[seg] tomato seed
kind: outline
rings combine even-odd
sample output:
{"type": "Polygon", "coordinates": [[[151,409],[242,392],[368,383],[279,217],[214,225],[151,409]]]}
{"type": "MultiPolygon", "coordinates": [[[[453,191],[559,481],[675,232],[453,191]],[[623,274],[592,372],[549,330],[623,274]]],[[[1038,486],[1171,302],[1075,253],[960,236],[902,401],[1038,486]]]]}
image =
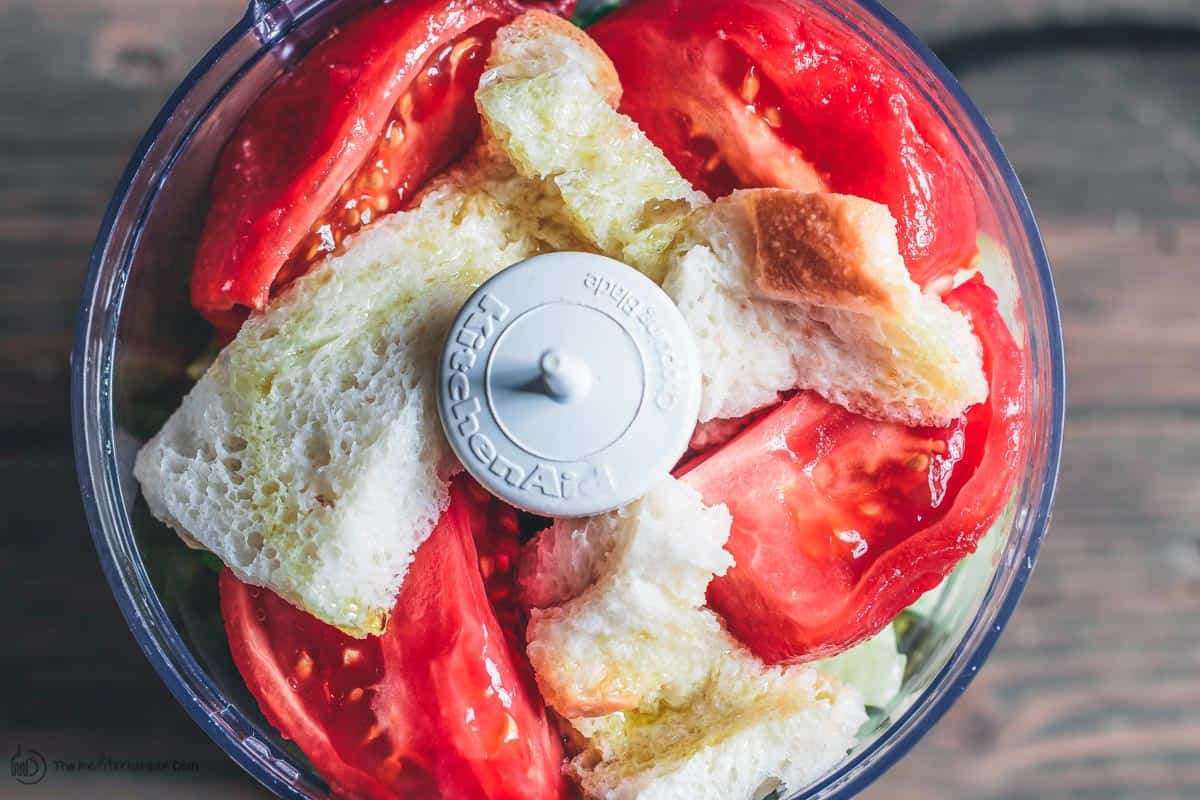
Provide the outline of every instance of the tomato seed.
{"type": "Polygon", "coordinates": [[[782,112],[778,107],[772,106],[767,108],[763,112],[763,117],[768,125],[774,129],[779,129],[782,125],[782,112]]]}
{"type": "Polygon", "coordinates": [[[479,55],[480,48],[480,41],[474,37],[466,37],[454,45],[450,55],[450,63],[453,67],[457,67],[458,63],[466,58],[469,62],[479,55]]]}
{"type": "Polygon", "coordinates": [[[293,670],[297,678],[302,681],[306,681],[311,677],[313,670],[313,662],[311,657],[307,651],[301,650],[295,663],[293,670]]]}
{"type": "Polygon", "coordinates": [[[305,252],[305,261],[310,263],[315,262],[322,253],[323,249],[323,244],[319,241],[311,244],[305,252]]]}
{"type": "Polygon", "coordinates": [[[811,477],[814,485],[820,488],[826,488],[831,484],[833,477],[833,469],[827,464],[822,462],[816,465],[811,472],[811,477]]]}
{"type": "Polygon", "coordinates": [[[748,104],[754,103],[761,87],[761,83],[757,75],[755,66],[751,65],[748,69],[742,81],[740,92],[742,99],[748,104]]]}
{"type": "Polygon", "coordinates": [[[909,458],[905,464],[910,470],[917,472],[923,472],[929,467],[929,457],[923,453],[918,453],[909,458]]]}
{"type": "Polygon", "coordinates": [[[403,123],[398,119],[394,119],[389,122],[385,138],[387,143],[391,146],[397,146],[403,142],[406,134],[403,123]]]}
{"type": "Polygon", "coordinates": [[[395,107],[395,115],[401,119],[407,119],[411,118],[414,104],[414,99],[411,90],[404,93],[398,101],[395,107]]]}
{"type": "Polygon", "coordinates": [[[519,739],[519,730],[515,721],[512,716],[506,714],[506,722],[503,737],[501,744],[519,739]]]}

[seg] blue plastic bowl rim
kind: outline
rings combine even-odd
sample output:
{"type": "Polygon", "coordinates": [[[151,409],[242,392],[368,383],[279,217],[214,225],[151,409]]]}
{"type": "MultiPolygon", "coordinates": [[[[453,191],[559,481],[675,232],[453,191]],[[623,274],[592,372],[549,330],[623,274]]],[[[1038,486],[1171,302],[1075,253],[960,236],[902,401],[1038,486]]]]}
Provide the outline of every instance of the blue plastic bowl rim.
{"type": "MultiPolygon", "coordinates": [[[[95,301],[106,250],[115,224],[135,178],[150,149],[189,92],[227,52],[255,26],[253,2],[250,10],[204,54],[166,101],[142,137],[119,180],[101,222],[92,252],[77,315],[76,334],[71,355],[71,408],[75,462],[86,518],[106,579],[133,636],[166,687],[194,721],[244,771],[279,797],[306,800],[305,795],[281,776],[263,769],[241,742],[232,737],[187,685],[177,665],[171,662],[164,647],[156,641],[140,616],[135,600],[125,583],[106,538],[98,504],[86,432],[85,383],[90,328],[88,324],[95,301]]],[[[200,675],[208,691],[217,696],[220,692],[180,638],[156,595],[150,609],[153,615],[168,622],[163,631],[168,648],[178,655],[187,672],[200,675]]],[[[113,451],[104,453],[103,475],[110,480],[118,470],[113,451]]],[[[111,441],[113,426],[110,404],[105,404],[106,417],[99,421],[111,441]]],[[[288,759],[289,755],[269,745],[273,760],[288,759]]],[[[111,351],[99,374],[111,375],[111,351]]],[[[147,198],[142,213],[150,207],[158,190],[156,186],[147,198]]],[[[270,48],[264,43],[250,61],[260,59],[270,48]]],[[[137,564],[137,571],[145,578],[145,565],[137,564]]],[[[181,148],[194,130],[194,125],[180,143],[181,148]]]]}

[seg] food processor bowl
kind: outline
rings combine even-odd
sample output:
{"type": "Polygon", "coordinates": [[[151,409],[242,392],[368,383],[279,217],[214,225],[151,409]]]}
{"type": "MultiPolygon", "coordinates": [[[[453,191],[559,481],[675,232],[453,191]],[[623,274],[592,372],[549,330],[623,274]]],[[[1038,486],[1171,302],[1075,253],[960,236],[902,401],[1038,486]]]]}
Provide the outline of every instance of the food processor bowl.
{"type": "MultiPolygon", "coordinates": [[[[331,792],[301,753],[271,728],[243,684],[229,656],[218,606],[217,575],[213,559],[189,548],[149,514],[131,471],[136,450],[164,421],[193,382],[211,332],[188,303],[187,282],[204,215],[211,174],[221,146],[255,97],[333,25],[368,4],[362,0],[254,0],[244,17],[203,58],[166,103],[135,152],[103,219],[84,287],[73,359],[72,411],[79,481],[90,527],[111,588],[134,635],[170,691],[213,740],[258,781],[283,798],[326,798],[331,792]]],[[[905,619],[899,641],[909,660],[900,694],[884,709],[875,709],[854,750],[825,777],[794,795],[809,800],[853,797],[913,746],[965,689],[987,657],[1020,598],[1048,524],[1063,430],[1064,372],[1060,325],[1049,267],[1031,209],[1012,168],[986,122],[945,67],[884,8],[872,0],[792,0],[816,9],[871,44],[940,114],[963,151],[977,189],[975,203],[984,231],[982,269],[1005,301],[1005,311],[1027,363],[1030,438],[1011,505],[981,547],[905,619]]]]}

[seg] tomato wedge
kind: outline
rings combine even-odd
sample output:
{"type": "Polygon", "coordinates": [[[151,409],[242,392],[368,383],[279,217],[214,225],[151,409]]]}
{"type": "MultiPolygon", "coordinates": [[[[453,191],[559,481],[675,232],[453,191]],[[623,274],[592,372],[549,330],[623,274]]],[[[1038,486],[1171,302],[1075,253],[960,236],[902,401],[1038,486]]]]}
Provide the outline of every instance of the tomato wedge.
{"type": "Polygon", "coordinates": [[[874,635],[926,591],[936,586],[963,557],[972,552],[1011,496],[1025,436],[1026,412],[1021,355],[998,311],[996,296],[978,275],[946,295],[946,304],[969,315],[981,340],[990,396],[947,428],[911,428],[868,420],[807,392],[796,395],[720,449],[684,467],[680,474],[712,504],[725,503],[734,516],[728,548],[737,562],[726,576],[714,579],[708,590],[709,606],[722,615],[730,631],[767,662],[800,662],[834,655],[874,635]]]}
{"type": "Polygon", "coordinates": [[[350,797],[560,798],[566,791],[561,771],[562,749],[525,665],[507,644],[506,636],[489,604],[474,540],[490,541],[492,532],[478,527],[502,520],[501,539],[516,532],[515,514],[461,479],[452,486],[450,505],[429,540],[419,549],[400,592],[386,634],[358,641],[288,604],[269,591],[243,584],[227,570],[220,575],[221,605],[234,661],[269,722],[301,748],[338,794],[350,797]]]}
{"type": "Polygon", "coordinates": [[[636,0],[593,25],[588,32],[613,59],[625,89],[620,109],[632,117],[692,184],[716,198],[740,187],[769,186],[850,193],[886,204],[897,219],[901,249],[913,278],[922,285],[970,264],[976,253],[974,201],[955,141],[929,104],[867,45],[805,5],[787,0],[636,0]]]}
{"type": "Polygon", "coordinates": [[[264,308],[271,294],[341,244],[342,238],[378,217],[401,207],[422,184],[462,154],[480,130],[473,96],[495,30],[527,7],[514,0],[402,0],[370,8],[313,48],[292,71],[270,85],[241,120],[218,160],[210,195],[210,205],[195,260],[191,286],[192,305],[222,331],[235,331],[248,312],[264,308]]]}

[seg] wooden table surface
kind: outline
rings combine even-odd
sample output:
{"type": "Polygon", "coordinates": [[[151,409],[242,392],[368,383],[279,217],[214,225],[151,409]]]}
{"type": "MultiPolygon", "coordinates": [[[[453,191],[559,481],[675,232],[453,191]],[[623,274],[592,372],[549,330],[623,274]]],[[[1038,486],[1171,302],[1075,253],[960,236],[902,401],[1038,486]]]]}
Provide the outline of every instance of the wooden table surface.
{"type": "MultiPolygon", "coordinates": [[[[1097,798],[1200,799],[1200,257],[1200,3],[1189,0],[894,0],[892,8],[948,58],[999,134],[1032,196],[1053,261],[1066,330],[1069,410],[1062,480],[1052,529],[1021,607],[989,662],[962,699],[906,759],[863,795],[871,800],[1097,798]]],[[[0,492],[0,587],[0,758],[31,747],[51,759],[138,758],[196,761],[195,772],[52,774],[39,786],[23,787],[0,772],[0,797],[264,797],[196,728],[159,683],[125,627],[97,565],[78,498],[70,449],[67,358],[82,275],[102,209],[133,146],[174,84],[240,12],[240,0],[0,0],[0,492]]]]}

